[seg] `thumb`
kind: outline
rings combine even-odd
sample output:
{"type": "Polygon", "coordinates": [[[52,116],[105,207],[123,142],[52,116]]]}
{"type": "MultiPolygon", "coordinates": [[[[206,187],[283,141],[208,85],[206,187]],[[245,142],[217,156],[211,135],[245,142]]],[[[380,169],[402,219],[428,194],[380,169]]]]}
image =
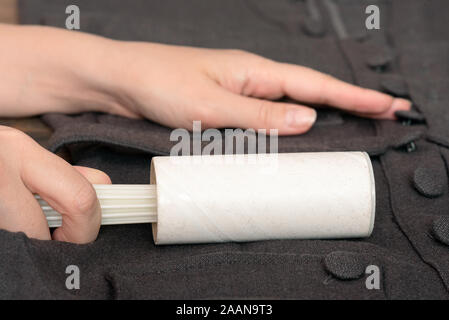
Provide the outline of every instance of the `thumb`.
{"type": "Polygon", "coordinates": [[[280,135],[286,135],[301,134],[307,132],[312,127],[316,120],[317,115],[315,109],[301,105],[290,103],[283,103],[243,96],[231,93],[224,90],[220,90],[220,98],[214,100],[223,103],[223,107],[217,106],[216,121],[212,121],[212,125],[218,127],[233,127],[259,129],[277,129],[280,135]]]}
{"type": "Polygon", "coordinates": [[[112,183],[110,178],[107,174],[102,171],[95,169],[82,166],[74,166],[75,169],[82,175],[92,184],[110,184],[112,183]]]}

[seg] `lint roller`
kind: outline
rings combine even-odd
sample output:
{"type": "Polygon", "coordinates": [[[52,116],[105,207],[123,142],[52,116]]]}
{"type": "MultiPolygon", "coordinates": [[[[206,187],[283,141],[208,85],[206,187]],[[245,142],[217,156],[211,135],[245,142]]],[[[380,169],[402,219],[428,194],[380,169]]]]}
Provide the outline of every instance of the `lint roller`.
{"type": "MultiPolygon", "coordinates": [[[[153,238],[156,244],[173,244],[253,241],[275,239],[322,239],[361,238],[370,236],[373,229],[375,213],[375,187],[373,171],[369,156],[363,152],[324,152],[320,153],[298,153],[239,155],[213,155],[169,157],[154,157],[151,162],[150,185],[94,185],[102,210],[102,224],[152,223],[153,238]]],[[[50,227],[60,226],[62,222],[61,216],[44,201],[37,196],[50,227]]]]}

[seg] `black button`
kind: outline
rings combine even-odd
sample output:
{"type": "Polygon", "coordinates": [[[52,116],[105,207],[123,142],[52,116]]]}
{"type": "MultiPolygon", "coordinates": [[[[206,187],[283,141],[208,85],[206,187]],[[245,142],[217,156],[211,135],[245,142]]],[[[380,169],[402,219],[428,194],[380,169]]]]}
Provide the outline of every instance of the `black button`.
{"type": "Polygon", "coordinates": [[[444,192],[446,185],[446,177],[443,175],[432,169],[427,168],[423,167],[418,167],[414,172],[413,180],[415,188],[419,193],[426,197],[431,198],[435,198],[441,196],[444,192]]]}
{"type": "Polygon", "coordinates": [[[309,17],[307,17],[303,20],[302,27],[303,31],[308,35],[314,37],[321,37],[325,35],[326,31],[325,27],[321,20],[313,19],[309,17]]]}
{"type": "Polygon", "coordinates": [[[449,216],[440,216],[433,221],[432,230],[434,237],[442,243],[448,245],[449,245],[449,216]]]}
{"type": "Polygon", "coordinates": [[[396,75],[386,75],[382,77],[380,84],[382,90],[387,93],[400,97],[404,97],[408,96],[408,88],[406,83],[403,77],[396,75]]]}
{"type": "Polygon", "coordinates": [[[425,121],[425,117],[421,114],[415,111],[399,110],[395,112],[395,116],[400,119],[410,120],[412,121],[419,122],[423,122],[425,121]]]}
{"type": "Polygon", "coordinates": [[[340,251],[336,251],[327,255],[324,260],[325,267],[328,272],[337,278],[344,280],[351,280],[360,278],[364,274],[366,267],[366,262],[364,258],[359,254],[351,252],[340,251]]]}

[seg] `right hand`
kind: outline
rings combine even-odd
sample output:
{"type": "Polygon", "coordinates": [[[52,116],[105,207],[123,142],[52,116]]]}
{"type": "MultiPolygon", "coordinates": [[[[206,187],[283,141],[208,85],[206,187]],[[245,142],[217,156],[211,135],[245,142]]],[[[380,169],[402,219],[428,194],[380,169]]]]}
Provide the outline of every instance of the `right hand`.
{"type": "Polygon", "coordinates": [[[15,232],[22,231],[29,237],[45,240],[52,239],[62,241],[78,243],[86,243],[94,241],[97,237],[101,221],[101,209],[92,184],[111,184],[110,178],[104,173],[98,170],[89,168],[72,166],[61,158],[43,148],[27,135],[18,130],[0,125],[0,228],[15,232]],[[33,194],[38,194],[62,215],[62,226],[56,229],[51,236],[46,218],[33,194]]]}

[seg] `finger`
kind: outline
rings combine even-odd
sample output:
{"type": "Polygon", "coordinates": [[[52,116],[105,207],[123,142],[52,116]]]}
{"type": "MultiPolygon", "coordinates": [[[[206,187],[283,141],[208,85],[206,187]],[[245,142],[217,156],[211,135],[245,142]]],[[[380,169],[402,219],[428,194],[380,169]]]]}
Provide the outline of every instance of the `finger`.
{"type": "Polygon", "coordinates": [[[259,129],[277,129],[279,134],[284,135],[301,134],[307,132],[312,126],[316,119],[316,112],[314,109],[296,104],[276,102],[248,97],[232,93],[222,88],[210,90],[212,95],[206,106],[213,110],[211,118],[205,120],[205,125],[209,127],[233,127],[259,129]]]}
{"type": "Polygon", "coordinates": [[[110,184],[112,183],[110,177],[105,173],[97,169],[80,166],[72,166],[80,173],[92,184],[110,184]]]}
{"type": "Polygon", "coordinates": [[[363,117],[375,119],[389,119],[394,120],[398,118],[395,116],[395,112],[401,110],[410,110],[411,106],[411,102],[407,100],[398,98],[395,100],[398,101],[398,105],[396,105],[392,107],[386,111],[385,112],[376,114],[376,113],[371,114],[367,113],[363,113],[351,112],[352,114],[363,117]]]}
{"type": "Polygon", "coordinates": [[[19,177],[12,178],[6,178],[2,176],[2,183],[6,184],[8,188],[1,188],[1,198],[0,211],[1,217],[0,224],[0,228],[13,232],[24,232],[28,237],[43,240],[50,240],[51,236],[49,231],[48,224],[42,211],[38,203],[32,194],[24,185],[19,177]]]}
{"type": "Polygon", "coordinates": [[[22,173],[22,179],[29,190],[40,195],[52,207],[62,215],[62,226],[54,231],[53,235],[53,239],[61,241],[65,241],[77,243],[87,243],[95,240],[99,230],[101,219],[101,211],[95,191],[90,182],[67,162],[37,145],[33,145],[34,149],[29,160],[23,164],[22,173]]]}
{"type": "Polygon", "coordinates": [[[382,114],[390,110],[393,115],[395,110],[401,110],[411,103],[404,99],[398,99],[391,96],[374,90],[362,88],[345,82],[325,74],[312,69],[296,65],[273,62],[266,63],[264,71],[260,69],[250,73],[250,77],[247,91],[261,97],[269,97],[286,95],[298,101],[305,103],[321,104],[339,108],[346,111],[357,112],[361,114],[382,114]]]}

